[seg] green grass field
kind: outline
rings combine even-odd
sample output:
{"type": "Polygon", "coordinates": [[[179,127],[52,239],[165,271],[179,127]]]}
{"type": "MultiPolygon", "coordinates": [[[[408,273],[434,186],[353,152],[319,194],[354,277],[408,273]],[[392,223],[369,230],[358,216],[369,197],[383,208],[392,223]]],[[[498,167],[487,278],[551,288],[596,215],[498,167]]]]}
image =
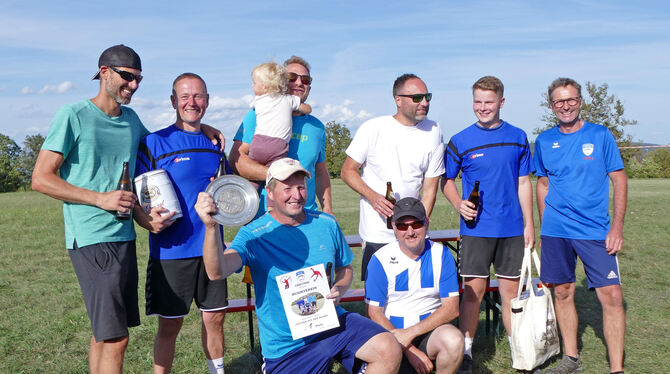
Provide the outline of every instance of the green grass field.
{"type": "MultiPolygon", "coordinates": [[[[36,192],[0,193],[0,250],[0,373],[86,373],[90,328],[76,278],[64,247],[61,203],[36,192]]],[[[628,373],[663,373],[670,367],[670,268],[664,258],[670,251],[670,180],[631,180],[629,186],[629,202],[625,228],[626,243],[619,257],[623,281],[627,312],[626,368],[628,373]]],[[[586,288],[583,271],[578,268],[577,302],[580,320],[579,340],[586,373],[607,373],[608,369],[601,324],[601,311],[595,295],[586,288]]],[[[226,316],[226,373],[259,373],[258,351],[250,354],[245,313],[235,313],[226,316]]],[[[199,313],[193,312],[187,318],[177,342],[177,351],[173,373],[207,373],[200,342],[199,313]]],[[[156,328],[156,318],[142,316],[142,325],[132,329],[124,370],[129,373],[151,373],[153,339],[156,328]]],[[[510,373],[508,340],[484,336],[481,322],[479,336],[475,343],[475,373],[510,373]]],[[[332,184],[336,215],[345,234],[356,234],[358,223],[358,197],[338,179],[332,184]]],[[[457,228],[457,215],[444,198],[440,195],[431,222],[432,229],[457,228]]],[[[144,308],[143,286],[148,252],[146,232],[139,228],[137,247],[140,272],[140,309],[144,308]]],[[[245,291],[238,274],[229,279],[230,298],[243,297],[245,291]]],[[[360,249],[353,249],[356,256],[354,267],[357,275],[360,267],[360,249]]],[[[345,305],[347,309],[363,312],[364,306],[359,303],[345,305]]],[[[226,240],[232,239],[235,230],[226,229],[226,240]]],[[[362,287],[361,281],[356,280],[352,287],[362,287]]]]}

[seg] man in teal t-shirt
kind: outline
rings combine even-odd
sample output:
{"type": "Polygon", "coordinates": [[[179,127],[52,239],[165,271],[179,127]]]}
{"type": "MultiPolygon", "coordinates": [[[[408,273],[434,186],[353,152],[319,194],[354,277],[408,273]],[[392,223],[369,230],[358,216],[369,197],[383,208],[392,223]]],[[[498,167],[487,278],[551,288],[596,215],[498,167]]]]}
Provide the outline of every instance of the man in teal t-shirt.
{"type": "Polygon", "coordinates": [[[148,132],[134,111],[122,105],[129,103],[142,78],[140,57],[129,46],[117,45],[106,49],[99,58],[99,69],[93,79],[100,79],[100,88],[97,97],[62,107],[55,116],[46,139],[39,154],[32,177],[32,189],[63,201],[66,246],[78,278],[93,332],[89,353],[90,372],[122,372],[123,358],[128,342],[128,327],[140,325],[137,293],[138,279],[133,220],[117,220],[115,211],[126,212],[132,210],[136,200],[133,192],[116,190],[122,171],[123,162],[129,162],[130,175],[134,174],[135,160],[139,142],[148,132]]]}

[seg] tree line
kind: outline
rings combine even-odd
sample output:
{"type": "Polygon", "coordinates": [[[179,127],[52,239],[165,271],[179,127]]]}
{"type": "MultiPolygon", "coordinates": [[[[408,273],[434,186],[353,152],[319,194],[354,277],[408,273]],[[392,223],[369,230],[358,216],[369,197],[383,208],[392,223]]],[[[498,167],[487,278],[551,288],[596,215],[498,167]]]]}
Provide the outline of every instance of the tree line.
{"type": "MultiPolygon", "coordinates": [[[[30,188],[31,176],[39,151],[45,139],[41,134],[26,136],[22,148],[6,135],[0,134],[0,192],[9,192],[30,188]]],[[[625,109],[622,101],[614,95],[609,93],[607,82],[599,85],[586,81],[584,100],[581,115],[584,120],[606,126],[612,133],[619,147],[634,146],[632,136],[625,133],[625,127],[637,125],[637,121],[624,118],[625,109]]],[[[670,149],[664,148],[644,153],[637,149],[622,149],[621,153],[627,173],[632,178],[670,178],[670,149]]],[[[343,124],[334,121],[330,121],[325,124],[327,137],[326,152],[326,162],[331,178],[339,177],[341,168],[346,158],[345,151],[352,139],[351,131],[343,124]]],[[[544,125],[533,130],[535,135],[559,123],[557,119],[550,109],[546,92],[541,98],[541,106],[546,109],[540,120],[544,125]]]]}
{"type": "Polygon", "coordinates": [[[25,189],[30,188],[31,179],[31,175],[41,147],[45,139],[41,134],[31,135],[25,137],[23,149],[6,135],[0,134],[0,192],[11,192],[16,191],[21,188],[25,189]]]}

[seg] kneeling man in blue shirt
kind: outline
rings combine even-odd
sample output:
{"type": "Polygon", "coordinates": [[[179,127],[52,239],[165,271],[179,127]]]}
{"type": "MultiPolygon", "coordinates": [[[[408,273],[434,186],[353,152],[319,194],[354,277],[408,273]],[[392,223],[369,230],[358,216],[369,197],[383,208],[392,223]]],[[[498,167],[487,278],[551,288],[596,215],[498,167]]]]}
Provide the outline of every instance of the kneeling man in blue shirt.
{"type": "Polygon", "coordinates": [[[334,263],[335,275],[330,293],[326,297],[335,300],[336,304],[349,288],[353,278],[351,263],[353,255],[334,217],[326,213],[304,208],[307,188],[306,181],[312,176],[298,161],[288,158],[275,161],[269,168],[266,180],[267,197],[274,203],[273,209],[240,229],[228,250],[223,251],[218,226],[211,216],[218,210],[212,198],[208,193],[201,193],[196,204],[196,210],[206,227],[203,255],[208,275],[212,279],[225,278],[245,265],[249,267],[255,289],[260,339],[264,361],[264,373],[326,373],[331,359],[337,359],[349,371],[353,370],[355,358],[368,363],[366,373],[396,373],[402,356],[401,349],[393,335],[377,324],[355,313],[349,313],[337,306],[340,327],[293,340],[276,278],[284,273],[320,264],[334,263]]]}

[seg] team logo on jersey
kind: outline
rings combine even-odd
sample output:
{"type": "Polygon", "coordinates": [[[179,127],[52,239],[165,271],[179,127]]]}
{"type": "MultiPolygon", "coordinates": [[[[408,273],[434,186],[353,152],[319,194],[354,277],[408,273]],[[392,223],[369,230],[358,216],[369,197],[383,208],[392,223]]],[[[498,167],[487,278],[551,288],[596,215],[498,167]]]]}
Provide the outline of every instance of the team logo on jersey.
{"type": "Polygon", "coordinates": [[[591,143],[586,143],[582,145],[582,149],[583,153],[587,156],[589,156],[593,153],[594,147],[595,146],[591,143]]]}
{"type": "Polygon", "coordinates": [[[482,157],[485,155],[482,153],[478,153],[470,155],[470,158],[473,159],[480,157],[482,157]]]}
{"type": "Polygon", "coordinates": [[[554,142],[552,146],[553,149],[558,148],[560,148],[560,146],[558,142],[554,142]]]}
{"type": "Polygon", "coordinates": [[[390,259],[389,263],[392,264],[396,264],[400,263],[396,260],[396,257],[390,257],[390,259]]]}
{"type": "Polygon", "coordinates": [[[174,159],[174,162],[177,163],[184,161],[189,161],[190,159],[190,157],[179,157],[174,159]]]}

